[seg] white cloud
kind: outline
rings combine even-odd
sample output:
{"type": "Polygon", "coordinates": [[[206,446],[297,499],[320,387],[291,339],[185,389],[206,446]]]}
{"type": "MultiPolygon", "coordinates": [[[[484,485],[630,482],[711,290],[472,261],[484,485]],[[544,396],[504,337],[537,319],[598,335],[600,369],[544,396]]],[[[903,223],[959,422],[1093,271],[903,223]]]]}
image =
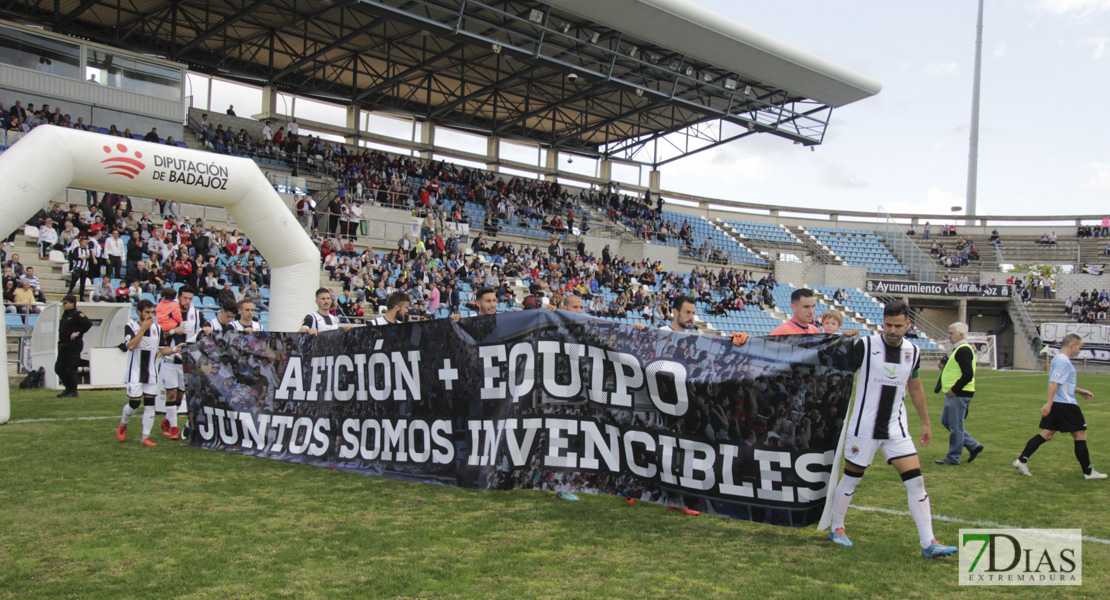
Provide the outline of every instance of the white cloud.
{"type": "Polygon", "coordinates": [[[1090,163],[1087,165],[1093,172],[1089,180],[1085,183],[1084,187],[1088,189],[1106,189],[1110,188],[1110,162],[1106,163],[1090,163]]]}
{"type": "Polygon", "coordinates": [[[1095,12],[1110,10],[1110,0],[1037,0],[1036,7],[1059,14],[1069,14],[1077,16],[1085,16],[1095,12]]]}
{"type": "MultiPolygon", "coordinates": [[[[683,176],[710,180],[731,185],[743,183],[764,182],[771,181],[774,177],[774,167],[762,157],[743,154],[736,149],[727,146],[708,151],[706,157],[701,160],[683,160],[673,163],[674,169],[666,174],[673,181],[680,181],[683,176]]],[[[679,186],[675,185],[670,189],[683,189],[679,186]]]]}
{"type": "Polygon", "coordinates": [[[819,178],[819,183],[833,187],[845,189],[860,189],[868,187],[868,183],[860,178],[842,165],[826,162],[823,166],[819,178]]]}
{"type": "Polygon", "coordinates": [[[931,62],[924,68],[929,75],[937,76],[944,75],[957,75],[959,72],[959,64],[955,62],[942,63],[938,62],[931,62]]]}
{"type": "Polygon", "coordinates": [[[911,213],[945,215],[951,215],[954,220],[964,213],[951,211],[951,207],[956,206],[965,207],[965,197],[960,197],[936,187],[932,187],[928,191],[924,200],[910,201],[903,200],[884,204],[888,213],[911,213]]]}
{"type": "Polygon", "coordinates": [[[1092,47],[1092,56],[1096,59],[1101,59],[1106,55],[1107,45],[1110,41],[1110,38],[1102,37],[1091,37],[1083,41],[1083,44],[1092,47]]]}
{"type": "Polygon", "coordinates": [[[996,45],[993,52],[994,57],[1001,58],[1006,56],[1007,49],[1005,43],[1001,43],[996,45]]]}

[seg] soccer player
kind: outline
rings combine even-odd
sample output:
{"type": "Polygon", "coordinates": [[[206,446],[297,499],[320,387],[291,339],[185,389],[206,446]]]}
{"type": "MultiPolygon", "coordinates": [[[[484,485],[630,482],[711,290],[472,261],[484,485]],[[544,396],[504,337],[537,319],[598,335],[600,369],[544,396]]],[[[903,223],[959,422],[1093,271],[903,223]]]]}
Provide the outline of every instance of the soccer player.
{"type": "Polygon", "coordinates": [[[315,296],[318,310],[307,314],[298,332],[316,335],[321,332],[332,331],[342,327],[344,331],[349,331],[353,326],[349,324],[340,325],[338,317],[330,314],[330,310],[333,303],[333,296],[327,288],[321,287],[316,292],[315,296]]]}
{"type": "MultiPolygon", "coordinates": [[[[659,327],[663,331],[683,332],[697,335],[698,331],[694,326],[696,311],[696,304],[693,298],[685,295],[677,295],[673,301],[672,320],[670,324],[659,327]]],[[[743,345],[749,339],[749,334],[742,332],[737,332],[728,336],[736,346],[743,345]]],[[[636,327],[642,330],[643,327],[636,327]]]]}
{"type": "Polygon", "coordinates": [[[897,470],[907,489],[909,508],[917,527],[923,556],[929,558],[952,556],[958,548],[941,544],[934,537],[929,497],[925,490],[919,459],[908,427],[904,399],[907,390],[922,423],[921,446],[927,446],[931,438],[931,427],[924,390],[919,378],[920,350],[903,337],[909,322],[908,306],[902,301],[888,303],[884,310],[883,333],[855,340],[852,350],[853,364],[856,371],[863,374],[857,379],[855,400],[847,423],[844,474],[834,492],[831,530],[827,537],[835,543],[849,547],[853,545],[846,535],[844,520],[855,490],[877,450],[881,449],[888,462],[897,470]]]}
{"type": "MultiPolygon", "coordinates": [[[[492,315],[496,314],[498,302],[494,289],[489,287],[481,287],[476,290],[474,296],[477,307],[477,312],[471,312],[469,316],[492,315]]],[[[450,319],[456,322],[461,318],[460,314],[450,315],[450,319]]]]}
{"type": "Polygon", "coordinates": [[[249,299],[244,299],[238,302],[239,319],[231,322],[232,330],[245,333],[255,333],[263,331],[261,323],[253,320],[255,307],[254,302],[249,299]]]}
{"type": "Polygon", "coordinates": [[[149,437],[155,418],[155,398],[158,393],[159,356],[165,356],[181,350],[182,345],[171,347],[163,347],[163,334],[154,317],[154,304],[148,300],[142,300],[136,305],[139,321],[131,320],[125,328],[124,342],[128,352],[125,380],[128,403],[124,405],[120,424],[117,430],[117,439],[122,442],[126,441],[128,422],[142,402],[144,409],[142,420],[142,434],[140,443],[145,446],[157,446],[149,437]]]}
{"type": "Polygon", "coordinates": [[[1021,475],[1032,476],[1027,465],[1028,460],[1039,447],[1053,438],[1057,431],[1071,433],[1074,440],[1074,452],[1086,480],[1107,479],[1108,475],[1098,472],[1091,467],[1086,441],[1086,421],[1076,399],[1077,394],[1088,400],[1094,399],[1093,392],[1076,387],[1077,373],[1071,361],[1082,349],[1083,341],[1077,334],[1068,334],[1062,340],[1060,353],[1053,357],[1049,368],[1050,375],[1046,403],[1041,409],[1040,433],[1032,437],[1027,443],[1019,458],[1014,461],[1013,465],[1021,475]]]}
{"type": "MultiPolygon", "coordinates": [[[[181,439],[177,424],[178,406],[184,407],[185,382],[183,369],[184,361],[181,353],[175,353],[161,365],[161,384],[165,394],[165,417],[162,422],[162,433],[172,440],[181,439]]],[[[179,324],[171,330],[163,330],[166,334],[167,345],[195,342],[197,336],[200,332],[202,320],[199,310],[191,304],[196,291],[190,286],[184,286],[176,294],[179,311],[179,324]]],[[[166,298],[166,291],[173,292],[173,288],[165,288],[162,298],[166,298]]],[[[160,318],[158,324],[162,326],[160,318]]]]}
{"type": "Polygon", "coordinates": [[[238,307],[234,300],[228,300],[222,303],[220,312],[217,316],[209,320],[202,329],[203,333],[207,334],[213,332],[220,333],[224,332],[235,331],[233,324],[236,312],[238,307]]]}
{"type": "Polygon", "coordinates": [[[370,326],[378,326],[402,323],[407,322],[407,312],[411,299],[407,293],[398,291],[390,294],[386,300],[386,312],[380,316],[368,322],[370,326]]]}
{"type": "Polygon", "coordinates": [[[582,298],[576,294],[566,294],[559,308],[565,310],[579,314],[584,314],[585,308],[582,298]]]}

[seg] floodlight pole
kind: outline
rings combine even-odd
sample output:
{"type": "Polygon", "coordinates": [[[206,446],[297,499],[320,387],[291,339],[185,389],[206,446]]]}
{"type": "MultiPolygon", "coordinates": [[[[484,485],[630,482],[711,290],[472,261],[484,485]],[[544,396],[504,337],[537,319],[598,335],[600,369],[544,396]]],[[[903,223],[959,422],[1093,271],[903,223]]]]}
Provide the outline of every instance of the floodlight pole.
{"type": "Polygon", "coordinates": [[[977,213],[977,168],[979,133],[980,94],[984,0],[979,0],[978,7],[973,85],[972,108],[970,131],[968,168],[966,197],[965,224],[970,226],[974,224],[974,217],[977,213]]]}

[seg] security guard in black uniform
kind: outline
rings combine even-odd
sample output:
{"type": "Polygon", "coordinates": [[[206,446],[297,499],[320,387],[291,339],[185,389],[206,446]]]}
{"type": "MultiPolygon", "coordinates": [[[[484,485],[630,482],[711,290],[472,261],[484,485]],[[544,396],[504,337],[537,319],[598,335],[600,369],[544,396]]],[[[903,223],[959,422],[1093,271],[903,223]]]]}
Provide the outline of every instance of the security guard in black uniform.
{"type": "Polygon", "coordinates": [[[56,397],[63,398],[78,398],[78,369],[80,362],[80,356],[83,349],[83,336],[92,326],[91,320],[76,308],[77,298],[71,294],[64,297],[63,302],[63,313],[60,320],[59,329],[58,355],[55,367],[55,372],[66,389],[56,397]]]}

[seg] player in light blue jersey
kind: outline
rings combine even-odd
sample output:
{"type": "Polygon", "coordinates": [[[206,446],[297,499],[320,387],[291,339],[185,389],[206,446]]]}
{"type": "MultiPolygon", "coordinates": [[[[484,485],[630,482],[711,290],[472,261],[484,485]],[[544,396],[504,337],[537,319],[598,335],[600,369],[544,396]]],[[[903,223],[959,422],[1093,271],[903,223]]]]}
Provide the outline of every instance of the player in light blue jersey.
{"type": "Polygon", "coordinates": [[[1061,352],[1052,358],[1049,370],[1050,376],[1046,403],[1041,410],[1041,432],[1028,441],[1020,457],[1014,461],[1013,465],[1021,475],[1032,476],[1026,462],[1042,444],[1052,439],[1057,431],[1071,433],[1074,439],[1074,451],[1086,480],[1107,479],[1108,475],[1098,472],[1091,467],[1086,440],[1086,422],[1076,398],[1077,394],[1088,400],[1093,399],[1093,392],[1077,387],[1077,376],[1075,368],[1071,361],[1081,351],[1083,343],[1079,335],[1069,334],[1062,341],[1061,352]]]}

